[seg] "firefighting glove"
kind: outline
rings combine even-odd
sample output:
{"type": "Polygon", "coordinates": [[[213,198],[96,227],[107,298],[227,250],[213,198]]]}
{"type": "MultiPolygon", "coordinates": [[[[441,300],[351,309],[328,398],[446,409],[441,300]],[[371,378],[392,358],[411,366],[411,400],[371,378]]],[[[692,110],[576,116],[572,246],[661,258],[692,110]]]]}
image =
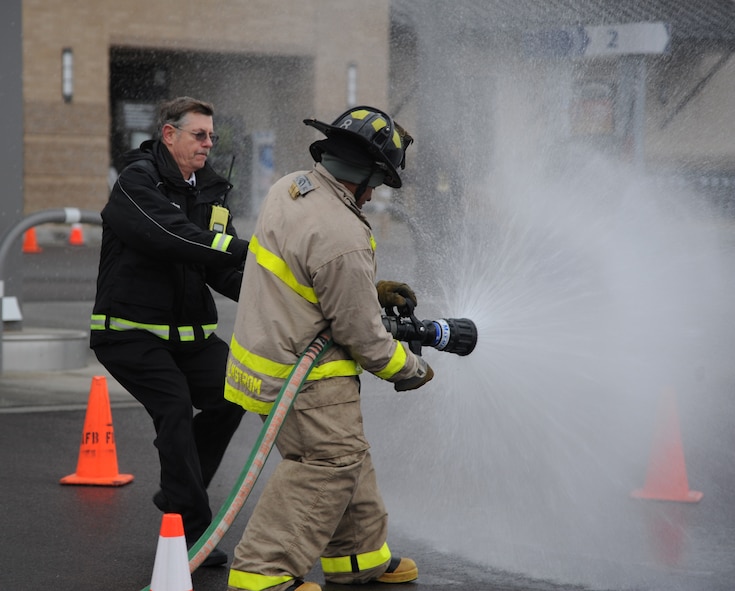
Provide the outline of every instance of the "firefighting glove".
{"type": "Polygon", "coordinates": [[[394,383],[394,389],[397,391],[404,391],[416,389],[422,386],[434,377],[434,373],[432,369],[424,359],[418,356],[419,365],[418,372],[414,377],[398,381],[394,383]]]}
{"type": "Polygon", "coordinates": [[[376,286],[381,307],[385,308],[402,307],[406,305],[406,298],[410,299],[415,307],[417,303],[417,299],[415,293],[407,284],[393,281],[379,281],[376,286]]]}

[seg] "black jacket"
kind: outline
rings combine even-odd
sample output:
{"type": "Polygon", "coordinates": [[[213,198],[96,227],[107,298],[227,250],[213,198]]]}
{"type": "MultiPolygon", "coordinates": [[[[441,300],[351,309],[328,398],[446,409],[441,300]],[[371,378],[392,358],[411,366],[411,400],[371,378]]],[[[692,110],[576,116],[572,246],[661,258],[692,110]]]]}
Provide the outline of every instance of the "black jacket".
{"type": "Polygon", "coordinates": [[[196,340],[203,338],[201,327],[217,324],[217,310],[208,285],[229,299],[238,300],[248,242],[237,237],[230,218],[224,236],[208,229],[213,205],[221,205],[232,186],[227,180],[215,173],[209,164],[196,172],[196,186],[192,187],[185,180],[167,148],[158,141],[150,140],[126,154],[126,165],[112,189],[108,202],[102,211],[102,238],[96,298],[93,311],[91,345],[107,341],[113,335],[121,335],[120,320],[129,336],[143,325],[172,327],[170,339],[177,339],[176,327],[193,326],[196,340]],[[111,324],[119,329],[110,330],[111,324]]]}

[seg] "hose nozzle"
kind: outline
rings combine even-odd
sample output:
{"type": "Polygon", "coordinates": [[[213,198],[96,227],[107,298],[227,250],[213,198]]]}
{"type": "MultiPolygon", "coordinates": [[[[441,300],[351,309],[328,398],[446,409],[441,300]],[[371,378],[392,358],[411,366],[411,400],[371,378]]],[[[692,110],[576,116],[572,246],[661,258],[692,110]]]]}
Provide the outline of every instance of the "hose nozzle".
{"type": "Polygon", "coordinates": [[[406,314],[390,315],[381,316],[385,328],[398,340],[408,342],[412,351],[420,355],[420,346],[429,346],[438,350],[465,356],[473,351],[477,342],[478,335],[476,325],[472,320],[465,318],[454,318],[431,320],[418,320],[413,314],[411,309],[406,314]]]}

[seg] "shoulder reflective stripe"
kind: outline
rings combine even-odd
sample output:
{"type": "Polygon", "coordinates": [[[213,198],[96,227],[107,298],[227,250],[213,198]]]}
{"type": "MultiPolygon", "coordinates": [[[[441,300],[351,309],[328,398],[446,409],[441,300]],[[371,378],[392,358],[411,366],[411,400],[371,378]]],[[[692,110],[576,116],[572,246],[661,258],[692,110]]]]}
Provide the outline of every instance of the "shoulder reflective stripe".
{"type": "Polygon", "coordinates": [[[388,379],[392,377],[404,367],[406,360],[406,352],[400,342],[395,341],[396,345],[395,351],[391,359],[385,368],[375,373],[376,376],[383,379],[388,379]]]}
{"type": "Polygon", "coordinates": [[[377,246],[375,239],[372,233],[371,232],[370,239],[371,248],[374,252],[376,250],[376,246],[377,246]]]}
{"type": "Polygon", "coordinates": [[[211,247],[216,250],[224,252],[227,252],[227,248],[230,243],[232,239],[231,235],[221,233],[217,233],[214,238],[211,244],[211,247]]]}
{"type": "Polygon", "coordinates": [[[217,328],[217,324],[211,324],[209,325],[202,325],[202,329],[204,333],[205,339],[210,337],[216,330],[217,328]]]}
{"type": "MultiPolygon", "coordinates": [[[[253,353],[241,346],[233,336],[230,346],[233,357],[244,367],[260,374],[279,379],[287,379],[294,366],[273,361],[253,353]]],[[[311,369],[306,380],[318,380],[330,377],[339,377],[357,375],[362,374],[362,368],[353,360],[337,360],[322,364],[311,369]]]]}
{"type": "Polygon", "coordinates": [[[104,330],[105,328],[106,315],[97,315],[93,314],[91,317],[90,326],[91,330],[104,330]]]}
{"type": "Polygon", "coordinates": [[[239,405],[246,410],[257,414],[264,415],[269,415],[274,403],[256,400],[244,394],[228,383],[225,384],[224,398],[229,401],[239,405]]]}
{"type": "Polygon", "coordinates": [[[272,273],[299,295],[308,301],[315,304],[319,302],[313,288],[299,283],[285,261],[263,247],[259,243],[254,234],[249,244],[249,250],[255,254],[257,263],[272,273]]]}
{"type": "Polygon", "coordinates": [[[227,586],[250,591],[260,591],[293,580],[293,576],[269,576],[230,569],[227,586]]]}
{"type": "Polygon", "coordinates": [[[109,322],[110,329],[119,331],[132,330],[146,330],[165,340],[169,340],[170,327],[166,325],[158,325],[139,323],[119,318],[110,317],[109,322]]]}
{"type": "Polygon", "coordinates": [[[368,570],[376,567],[387,562],[391,559],[391,552],[386,542],[382,547],[378,550],[361,554],[332,558],[321,558],[321,565],[324,573],[353,573],[368,570]],[[356,564],[356,569],[352,565],[356,564]]]}

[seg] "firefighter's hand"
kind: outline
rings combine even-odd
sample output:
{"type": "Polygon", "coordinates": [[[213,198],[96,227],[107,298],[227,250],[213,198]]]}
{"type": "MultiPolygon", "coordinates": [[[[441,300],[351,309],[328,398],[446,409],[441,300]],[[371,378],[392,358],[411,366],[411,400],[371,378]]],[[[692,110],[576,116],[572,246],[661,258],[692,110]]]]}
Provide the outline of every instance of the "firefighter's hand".
{"type": "Polygon", "coordinates": [[[417,299],[415,293],[407,284],[393,281],[379,281],[376,286],[381,307],[385,308],[402,307],[406,305],[406,300],[410,299],[415,307],[417,303],[417,299]]]}
{"type": "Polygon", "coordinates": [[[434,377],[434,373],[432,369],[424,359],[418,356],[419,364],[419,368],[417,373],[414,377],[399,381],[394,383],[394,389],[397,391],[404,391],[417,389],[425,384],[434,377]]]}

